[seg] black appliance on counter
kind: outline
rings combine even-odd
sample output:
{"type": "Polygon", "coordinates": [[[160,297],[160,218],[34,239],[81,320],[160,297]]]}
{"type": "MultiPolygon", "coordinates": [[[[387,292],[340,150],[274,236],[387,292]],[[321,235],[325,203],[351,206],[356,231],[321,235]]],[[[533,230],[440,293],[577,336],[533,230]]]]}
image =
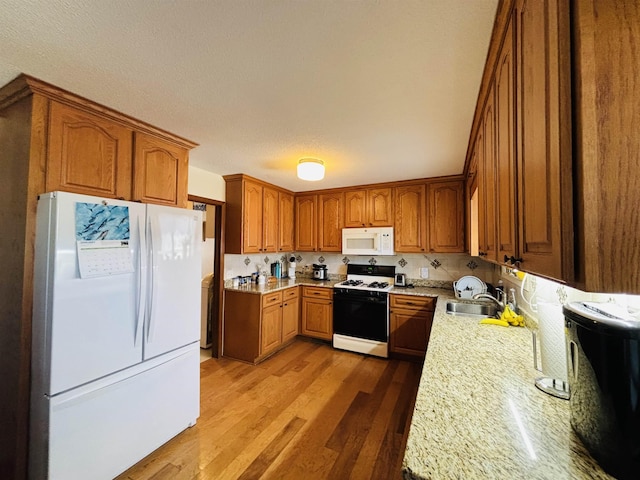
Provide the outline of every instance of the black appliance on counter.
{"type": "Polygon", "coordinates": [[[316,280],[327,280],[328,278],[328,272],[327,267],[326,265],[318,264],[313,264],[312,267],[312,278],[316,280]]]}
{"type": "Polygon", "coordinates": [[[333,346],[340,349],[373,355],[386,358],[388,354],[389,322],[389,312],[388,293],[393,286],[395,271],[395,266],[384,266],[347,264],[347,281],[336,284],[333,289],[333,346]]]}
{"type": "Polygon", "coordinates": [[[603,469],[620,479],[638,479],[640,475],[640,323],[615,305],[587,302],[574,302],[562,308],[566,320],[568,351],[568,373],[570,389],[570,421],[574,430],[595,459],[599,462],[603,469]]]}

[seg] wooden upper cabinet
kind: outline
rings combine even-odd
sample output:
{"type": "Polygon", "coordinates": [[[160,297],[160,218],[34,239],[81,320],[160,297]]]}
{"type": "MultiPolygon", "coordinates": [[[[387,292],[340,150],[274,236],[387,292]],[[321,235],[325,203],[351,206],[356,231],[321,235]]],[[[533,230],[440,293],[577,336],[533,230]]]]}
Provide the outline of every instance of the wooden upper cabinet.
{"type": "Polygon", "coordinates": [[[344,201],[345,205],[344,210],[344,227],[362,227],[366,225],[367,218],[366,213],[367,202],[366,201],[366,190],[353,190],[351,191],[346,191],[344,195],[345,200],[344,201]]]}
{"type": "Polygon", "coordinates": [[[425,252],[427,240],[426,191],[425,184],[395,187],[395,220],[394,239],[396,252],[425,252]]]}
{"type": "Polygon", "coordinates": [[[225,249],[226,253],[243,254],[268,252],[293,251],[294,206],[292,193],[280,189],[272,185],[242,174],[224,176],[226,190],[225,249]]]}
{"type": "Polygon", "coordinates": [[[367,198],[368,226],[379,227],[394,225],[393,218],[393,188],[377,188],[367,190],[367,198]]]}
{"type": "MultiPolygon", "coordinates": [[[[569,7],[560,2],[535,0],[519,1],[516,10],[518,36],[517,40],[519,64],[517,69],[519,142],[517,165],[518,172],[519,256],[522,260],[520,267],[526,271],[561,280],[571,280],[573,272],[573,227],[571,145],[572,135],[570,97],[569,7]]],[[[594,206],[585,204],[584,209],[589,210],[594,206]]],[[[594,102],[595,92],[588,102],[594,102]]],[[[601,256],[602,251],[593,256],[601,256]]]]}
{"type": "Polygon", "coordinates": [[[179,146],[144,133],[136,132],[133,166],[134,172],[133,200],[148,203],[161,204],[185,208],[187,199],[188,169],[188,150],[179,146]]]}
{"type": "Polygon", "coordinates": [[[279,248],[279,243],[278,239],[279,235],[279,191],[265,186],[263,189],[263,195],[262,240],[262,251],[267,252],[277,252],[279,248]]]}
{"type": "Polygon", "coordinates": [[[430,183],[428,187],[429,233],[429,251],[441,253],[459,253],[465,251],[464,218],[465,211],[464,200],[464,180],[459,180],[430,183]]]}
{"type": "Polygon", "coordinates": [[[494,83],[492,82],[485,108],[483,118],[481,140],[482,138],[482,162],[479,166],[479,255],[488,260],[495,262],[497,258],[496,243],[496,184],[495,177],[496,173],[495,158],[495,119],[494,96],[494,83]]]}
{"type": "Polygon", "coordinates": [[[294,198],[293,194],[283,192],[279,192],[279,219],[278,224],[279,232],[278,241],[279,243],[278,250],[282,252],[290,252],[294,251],[294,198]]]}
{"type": "Polygon", "coordinates": [[[49,124],[48,155],[46,173],[46,191],[62,190],[77,193],[114,198],[131,199],[132,187],[132,130],[126,127],[99,116],[51,100],[49,124]]]}
{"type": "Polygon", "coordinates": [[[517,228],[516,217],[516,182],[515,135],[515,94],[514,35],[513,22],[510,18],[498,61],[495,80],[496,89],[495,93],[496,145],[496,163],[495,187],[497,198],[496,224],[497,228],[497,262],[504,262],[505,258],[516,257],[517,251],[516,232],[517,228]]]}
{"type": "Polygon", "coordinates": [[[263,186],[259,184],[244,179],[243,192],[242,225],[243,225],[243,253],[257,253],[263,251],[262,243],[263,235],[262,231],[263,225],[263,186]]]}
{"type": "MultiPolygon", "coordinates": [[[[637,265],[640,254],[640,174],[640,136],[637,131],[640,124],[640,110],[638,103],[640,96],[640,59],[638,48],[640,44],[640,10],[638,2],[579,0],[571,3],[572,50],[576,56],[572,64],[581,74],[573,77],[575,89],[574,153],[575,163],[576,250],[578,260],[575,265],[577,286],[590,291],[621,292],[640,295],[640,270],[637,265]]],[[[561,178],[566,171],[561,150],[560,160],[561,178]]],[[[557,65],[550,63],[551,68],[564,67],[563,62],[557,65]]],[[[560,190],[563,194],[566,188],[561,182],[560,190]]],[[[566,127],[561,115],[560,126],[566,127]]],[[[559,79],[565,78],[562,70],[559,79]]],[[[561,140],[566,135],[562,129],[561,140]]],[[[564,18],[561,11],[557,18],[564,18]]]]}
{"type": "Polygon", "coordinates": [[[393,226],[393,188],[384,188],[350,190],[345,192],[344,227],[370,227],[393,226]]]}
{"type": "Polygon", "coordinates": [[[317,251],[317,195],[301,195],[295,197],[295,251],[317,251]]]}
{"type": "Polygon", "coordinates": [[[342,246],[343,205],[343,193],[330,193],[328,194],[322,194],[318,195],[318,251],[325,252],[342,252],[342,246]]]}

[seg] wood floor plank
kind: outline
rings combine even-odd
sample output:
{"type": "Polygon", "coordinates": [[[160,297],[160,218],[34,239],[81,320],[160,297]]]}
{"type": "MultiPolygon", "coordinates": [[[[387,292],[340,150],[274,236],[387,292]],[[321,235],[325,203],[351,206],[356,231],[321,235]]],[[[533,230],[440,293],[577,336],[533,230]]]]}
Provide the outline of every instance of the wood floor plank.
{"type": "Polygon", "coordinates": [[[402,388],[408,372],[408,365],[404,362],[399,364],[395,372],[393,379],[386,392],[380,407],[376,412],[371,422],[371,427],[354,464],[350,477],[352,480],[362,479],[364,480],[374,478],[372,475],[376,463],[381,455],[385,455],[386,459],[390,458],[383,449],[383,444],[387,433],[391,425],[397,403],[397,399],[402,388]]]}
{"type": "Polygon", "coordinates": [[[180,480],[221,480],[243,478],[314,480],[333,479],[397,479],[407,433],[407,427],[420,376],[419,365],[335,350],[326,344],[296,340],[293,344],[257,366],[223,358],[207,360],[201,364],[201,415],[196,425],[182,433],[120,476],[118,480],[162,480],[169,478],[180,480]]]}
{"type": "Polygon", "coordinates": [[[299,417],[294,417],[285,427],[282,431],[269,445],[249,466],[239,478],[239,480],[251,480],[256,478],[260,478],[275,459],[303,426],[307,422],[299,417]]]}

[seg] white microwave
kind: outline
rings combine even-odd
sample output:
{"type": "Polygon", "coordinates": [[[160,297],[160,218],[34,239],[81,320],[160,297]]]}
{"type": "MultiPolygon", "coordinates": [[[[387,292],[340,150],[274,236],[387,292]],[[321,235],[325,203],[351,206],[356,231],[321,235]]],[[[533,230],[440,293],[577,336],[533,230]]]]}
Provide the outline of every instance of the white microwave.
{"type": "Polygon", "coordinates": [[[371,228],[343,228],[342,233],[342,254],[361,255],[394,255],[394,238],[393,227],[375,227],[371,228]]]}

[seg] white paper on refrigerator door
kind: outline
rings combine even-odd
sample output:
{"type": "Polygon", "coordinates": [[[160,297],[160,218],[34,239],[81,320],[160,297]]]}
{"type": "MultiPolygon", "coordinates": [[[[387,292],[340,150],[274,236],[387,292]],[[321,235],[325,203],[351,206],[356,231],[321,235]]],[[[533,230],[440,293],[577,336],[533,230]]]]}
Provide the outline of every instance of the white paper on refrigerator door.
{"type": "Polygon", "coordinates": [[[129,246],[130,236],[130,218],[128,206],[111,205],[83,202],[75,202],[75,232],[77,244],[78,263],[81,278],[91,278],[101,276],[128,273],[134,272],[133,259],[129,246]]]}

